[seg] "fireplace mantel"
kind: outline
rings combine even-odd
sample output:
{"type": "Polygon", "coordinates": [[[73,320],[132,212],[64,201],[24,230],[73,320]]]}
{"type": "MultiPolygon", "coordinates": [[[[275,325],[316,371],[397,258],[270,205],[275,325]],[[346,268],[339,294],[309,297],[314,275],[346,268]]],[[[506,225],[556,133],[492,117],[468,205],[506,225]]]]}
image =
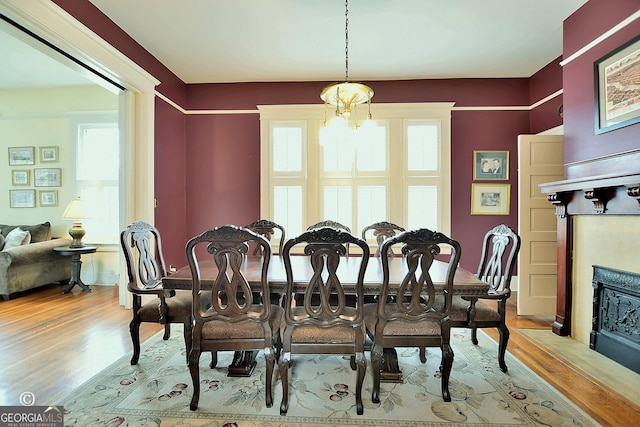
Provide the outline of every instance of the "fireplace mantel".
{"type": "Polygon", "coordinates": [[[573,228],[572,217],[576,215],[640,215],[640,152],[633,152],[585,163],[566,166],[566,180],[543,183],[539,185],[541,192],[547,194],[547,200],[555,206],[557,221],[558,272],[557,279],[557,303],[555,320],[552,329],[557,335],[571,335],[572,276],[573,228]]]}

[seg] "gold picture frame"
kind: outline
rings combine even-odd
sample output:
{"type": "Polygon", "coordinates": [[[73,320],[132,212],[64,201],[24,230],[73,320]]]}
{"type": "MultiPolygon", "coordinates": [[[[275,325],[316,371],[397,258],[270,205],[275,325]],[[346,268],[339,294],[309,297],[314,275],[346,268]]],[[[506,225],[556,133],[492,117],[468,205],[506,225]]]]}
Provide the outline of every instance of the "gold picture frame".
{"type": "Polygon", "coordinates": [[[34,183],[36,187],[61,187],[61,168],[36,168],[34,171],[34,183]]]}
{"type": "Polygon", "coordinates": [[[509,215],[510,211],[510,184],[488,184],[472,183],[471,196],[471,215],[509,215]]]}
{"type": "Polygon", "coordinates": [[[30,184],[31,170],[21,170],[17,169],[11,171],[12,175],[12,186],[29,186],[30,184]]]}
{"type": "Polygon", "coordinates": [[[35,147],[8,147],[9,162],[9,166],[35,165],[35,147]]]}
{"type": "Polygon", "coordinates": [[[45,147],[39,147],[40,159],[40,163],[54,163],[59,162],[59,158],[58,153],[59,149],[58,146],[49,146],[45,147]]]}
{"type": "Polygon", "coordinates": [[[9,190],[10,198],[10,208],[36,208],[36,194],[35,190],[9,190]]]}
{"type": "Polygon", "coordinates": [[[499,150],[474,150],[473,155],[473,180],[509,180],[509,151],[499,150]]]}
{"type": "Polygon", "coordinates": [[[45,190],[43,191],[39,191],[39,207],[58,207],[58,190],[45,190]]]}

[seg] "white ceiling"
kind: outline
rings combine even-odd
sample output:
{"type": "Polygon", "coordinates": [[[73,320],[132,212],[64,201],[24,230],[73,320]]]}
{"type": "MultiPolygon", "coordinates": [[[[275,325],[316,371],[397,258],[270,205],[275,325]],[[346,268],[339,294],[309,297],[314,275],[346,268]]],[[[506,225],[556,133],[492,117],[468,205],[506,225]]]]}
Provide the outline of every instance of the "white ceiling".
{"type": "MultiPolygon", "coordinates": [[[[345,13],[343,0],[89,0],[186,83],[294,81],[342,81],[345,76],[345,13]]],[[[529,77],[562,53],[562,21],[588,0],[349,0],[349,78],[354,81],[441,78],[498,77],[529,77]]],[[[0,50],[4,53],[0,73],[0,89],[88,84],[89,80],[69,68],[59,54],[52,54],[50,49],[23,36],[15,39],[16,30],[1,21],[0,30],[0,50]]]]}
{"type": "MultiPolygon", "coordinates": [[[[342,0],[89,0],[186,83],[293,81],[326,81],[343,80],[345,76],[345,8],[342,0]]],[[[353,81],[439,78],[498,77],[529,77],[562,54],[562,22],[588,0],[349,0],[349,78],[353,81]]]]}

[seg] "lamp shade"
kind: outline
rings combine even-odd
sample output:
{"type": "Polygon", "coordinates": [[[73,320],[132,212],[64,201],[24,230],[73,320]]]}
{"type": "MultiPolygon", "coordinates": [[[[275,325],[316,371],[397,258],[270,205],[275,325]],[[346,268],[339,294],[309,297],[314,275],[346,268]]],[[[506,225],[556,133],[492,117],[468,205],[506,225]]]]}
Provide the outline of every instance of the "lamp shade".
{"type": "Polygon", "coordinates": [[[69,204],[64,212],[62,216],[63,219],[75,220],[80,219],[84,219],[89,218],[85,211],[82,203],[80,199],[73,199],[69,204]]]}

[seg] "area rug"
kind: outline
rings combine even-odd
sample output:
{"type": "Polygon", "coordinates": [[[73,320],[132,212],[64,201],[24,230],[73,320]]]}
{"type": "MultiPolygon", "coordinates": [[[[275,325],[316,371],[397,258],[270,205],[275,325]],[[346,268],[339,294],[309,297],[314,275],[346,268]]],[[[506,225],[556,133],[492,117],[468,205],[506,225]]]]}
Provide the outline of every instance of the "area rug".
{"type": "Polygon", "coordinates": [[[264,392],[265,372],[263,354],[258,354],[258,364],[252,376],[247,378],[227,378],[227,366],[232,362],[233,352],[219,353],[218,367],[209,369],[210,354],[202,354],[200,368],[201,392],[198,410],[188,409],[193,391],[180,331],[176,330],[169,341],[163,341],[160,333],[144,343],[138,365],[130,366],[128,356],[120,360],[77,389],[61,402],[65,409],[65,426],[200,426],[321,427],[358,425],[379,426],[457,426],[461,425],[510,427],[515,426],[594,426],[599,425],[510,354],[506,357],[509,373],[500,372],[496,358],[497,344],[479,330],[479,346],[472,345],[468,330],[455,330],[452,336],[455,358],[450,382],[451,402],[447,403],[442,400],[439,375],[440,349],[428,349],[426,365],[420,363],[417,348],[398,349],[399,364],[403,374],[404,383],[382,383],[381,388],[381,403],[371,403],[371,376],[369,362],[363,390],[364,414],[357,416],[354,395],[355,372],[350,369],[349,360],[340,356],[294,356],[290,373],[289,411],[285,417],[278,414],[282,394],[277,366],[274,372],[274,406],[266,409],[264,392]]]}

